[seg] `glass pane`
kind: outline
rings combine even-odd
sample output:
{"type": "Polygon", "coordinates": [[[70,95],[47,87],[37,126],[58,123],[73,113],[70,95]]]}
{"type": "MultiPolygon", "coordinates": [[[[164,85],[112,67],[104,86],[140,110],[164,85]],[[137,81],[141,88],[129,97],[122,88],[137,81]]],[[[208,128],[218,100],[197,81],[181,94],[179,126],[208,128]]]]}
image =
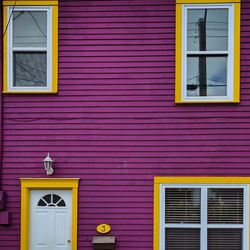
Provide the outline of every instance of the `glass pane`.
{"type": "Polygon", "coordinates": [[[57,205],[59,207],[65,207],[66,205],[64,201],[65,200],[61,200],[57,205]]]}
{"type": "Polygon", "coordinates": [[[43,198],[47,203],[51,203],[51,194],[47,194],[49,195],[45,195],[43,198]]]}
{"type": "Polygon", "coordinates": [[[189,56],[187,59],[187,96],[227,96],[227,56],[189,56]]]}
{"type": "Polygon", "coordinates": [[[14,11],[13,16],[13,46],[16,47],[47,47],[47,12],[45,11],[14,11]]]}
{"type": "Polygon", "coordinates": [[[221,224],[243,224],[243,189],[219,188],[210,188],[212,189],[208,189],[208,223],[221,224]]]}
{"type": "Polygon", "coordinates": [[[165,211],[166,215],[165,222],[168,223],[200,223],[200,189],[198,188],[168,188],[166,189],[165,198],[166,209],[165,211]]]}
{"type": "Polygon", "coordinates": [[[13,60],[14,62],[14,73],[13,77],[14,81],[14,86],[23,87],[34,87],[39,86],[39,87],[48,85],[47,84],[47,60],[46,53],[40,52],[36,53],[36,52],[16,52],[15,51],[13,60]]]}
{"type": "Polygon", "coordinates": [[[226,51],[228,48],[228,9],[189,9],[187,12],[188,19],[187,22],[187,45],[188,51],[226,51]]]}
{"type": "Polygon", "coordinates": [[[187,228],[189,229],[183,228],[166,228],[165,231],[165,250],[200,250],[200,229],[195,229],[187,228]]]}
{"type": "Polygon", "coordinates": [[[46,204],[41,198],[38,203],[38,206],[47,206],[47,202],[46,204]]]}
{"type": "Polygon", "coordinates": [[[208,250],[242,250],[242,229],[208,229],[208,250]]]}
{"type": "Polygon", "coordinates": [[[61,198],[61,197],[55,194],[53,194],[53,203],[57,203],[61,198]]]}

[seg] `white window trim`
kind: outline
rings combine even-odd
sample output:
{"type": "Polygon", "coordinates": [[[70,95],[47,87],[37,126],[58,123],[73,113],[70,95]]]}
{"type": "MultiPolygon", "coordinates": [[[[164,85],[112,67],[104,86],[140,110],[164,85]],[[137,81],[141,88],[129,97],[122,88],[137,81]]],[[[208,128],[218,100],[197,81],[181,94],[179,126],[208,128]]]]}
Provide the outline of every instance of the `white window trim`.
{"type": "Polygon", "coordinates": [[[183,16],[182,23],[182,81],[181,85],[182,91],[182,100],[187,101],[214,101],[218,100],[225,101],[233,101],[234,97],[234,4],[184,4],[182,10],[182,18],[183,16]],[[187,9],[202,9],[204,8],[209,9],[214,8],[212,9],[227,8],[228,10],[228,51],[223,51],[193,52],[190,54],[228,54],[227,63],[227,96],[187,96],[187,53],[188,55],[187,48],[187,9]]]}
{"type": "Polygon", "coordinates": [[[8,20],[10,19],[8,30],[8,51],[7,49],[8,65],[7,71],[8,77],[8,90],[13,91],[41,91],[45,90],[47,91],[52,90],[52,34],[52,11],[51,7],[47,6],[37,7],[24,6],[20,7],[16,6],[14,7],[8,7],[8,20]],[[12,12],[14,8],[14,11],[47,11],[47,47],[27,47],[21,48],[23,47],[13,48],[13,16],[12,12]],[[26,86],[14,86],[13,75],[13,67],[14,69],[13,60],[13,51],[47,51],[47,86],[44,87],[40,86],[36,87],[26,86]]]}
{"type": "Polygon", "coordinates": [[[189,184],[191,185],[182,185],[174,184],[170,185],[162,184],[160,186],[160,249],[165,250],[165,228],[170,225],[176,228],[201,228],[200,241],[201,250],[207,250],[207,245],[201,244],[207,241],[207,228],[243,228],[243,243],[242,241],[243,250],[248,250],[249,242],[249,234],[248,236],[249,228],[249,213],[248,209],[249,205],[249,185],[235,185],[215,184],[195,185],[189,184]],[[207,212],[207,196],[207,191],[203,191],[209,188],[241,188],[244,190],[243,201],[243,225],[233,224],[206,224],[207,212]],[[201,215],[200,213],[201,223],[199,224],[165,224],[165,188],[201,188],[201,208],[200,206],[201,215]]]}

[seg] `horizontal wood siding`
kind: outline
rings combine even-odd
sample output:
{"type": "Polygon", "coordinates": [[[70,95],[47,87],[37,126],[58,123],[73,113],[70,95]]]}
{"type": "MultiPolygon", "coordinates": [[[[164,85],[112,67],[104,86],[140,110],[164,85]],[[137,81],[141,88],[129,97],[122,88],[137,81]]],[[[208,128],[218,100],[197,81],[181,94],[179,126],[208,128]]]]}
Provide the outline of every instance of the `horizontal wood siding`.
{"type": "Polygon", "coordinates": [[[117,236],[117,250],[153,250],[153,176],[188,175],[250,176],[250,1],[242,0],[241,51],[241,103],[236,105],[222,104],[174,105],[175,67],[175,0],[59,0],[59,93],[55,95],[4,95],[3,188],[8,194],[7,210],[11,212],[11,225],[6,227],[0,226],[0,248],[7,250],[19,250],[20,208],[20,177],[46,177],[42,162],[48,151],[55,162],[55,173],[53,177],[80,177],[79,198],[79,224],[78,241],[79,249],[91,249],[92,236],[97,235],[96,226],[101,223],[110,224],[112,228],[111,235],[117,236]]]}

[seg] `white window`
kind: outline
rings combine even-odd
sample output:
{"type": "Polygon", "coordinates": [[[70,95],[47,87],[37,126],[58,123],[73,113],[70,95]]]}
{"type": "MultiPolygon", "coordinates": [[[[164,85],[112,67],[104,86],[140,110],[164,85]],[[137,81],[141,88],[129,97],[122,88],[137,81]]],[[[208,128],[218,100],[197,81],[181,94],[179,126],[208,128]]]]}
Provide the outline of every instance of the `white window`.
{"type": "Polygon", "coordinates": [[[180,36],[180,41],[176,40],[177,60],[176,74],[177,76],[176,83],[176,102],[238,102],[239,100],[239,67],[235,64],[239,62],[239,22],[237,18],[239,9],[238,5],[233,3],[217,4],[203,4],[182,4],[177,9],[177,19],[182,19],[179,26],[177,22],[177,40],[180,36]]]}
{"type": "MultiPolygon", "coordinates": [[[[17,6],[8,6],[8,2],[4,2],[4,25],[5,29],[4,36],[4,93],[40,93],[57,92],[57,71],[58,63],[57,59],[58,33],[58,5],[50,6],[22,6],[23,2],[17,2],[17,6]]],[[[36,3],[39,4],[41,0],[36,3]]]]}
{"type": "Polygon", "coordinates": [[[243,185],[179,185],[161,185],[161,189],[160,232],[160,250],[215,250],[248,250],[248,218],[247,209],[248,191],[247,186],[243,185]]]}

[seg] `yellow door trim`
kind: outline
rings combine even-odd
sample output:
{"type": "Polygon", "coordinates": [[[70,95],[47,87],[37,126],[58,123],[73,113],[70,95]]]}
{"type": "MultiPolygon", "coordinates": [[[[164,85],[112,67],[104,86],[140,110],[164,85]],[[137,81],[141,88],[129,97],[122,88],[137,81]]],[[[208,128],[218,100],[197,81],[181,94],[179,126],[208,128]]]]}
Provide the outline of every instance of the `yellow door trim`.
{"type": "Polygon", "coordinates": [[[21,224],[21,250],[29,250],[29,231],[30,197],[30,191],[36,189],[67,189],[72,190],[72,250],[77,250],[77,228],[78,206],[78,188],[79,178],[49,178],[51,179],[43,178],[21,178],[21,224]]]}

